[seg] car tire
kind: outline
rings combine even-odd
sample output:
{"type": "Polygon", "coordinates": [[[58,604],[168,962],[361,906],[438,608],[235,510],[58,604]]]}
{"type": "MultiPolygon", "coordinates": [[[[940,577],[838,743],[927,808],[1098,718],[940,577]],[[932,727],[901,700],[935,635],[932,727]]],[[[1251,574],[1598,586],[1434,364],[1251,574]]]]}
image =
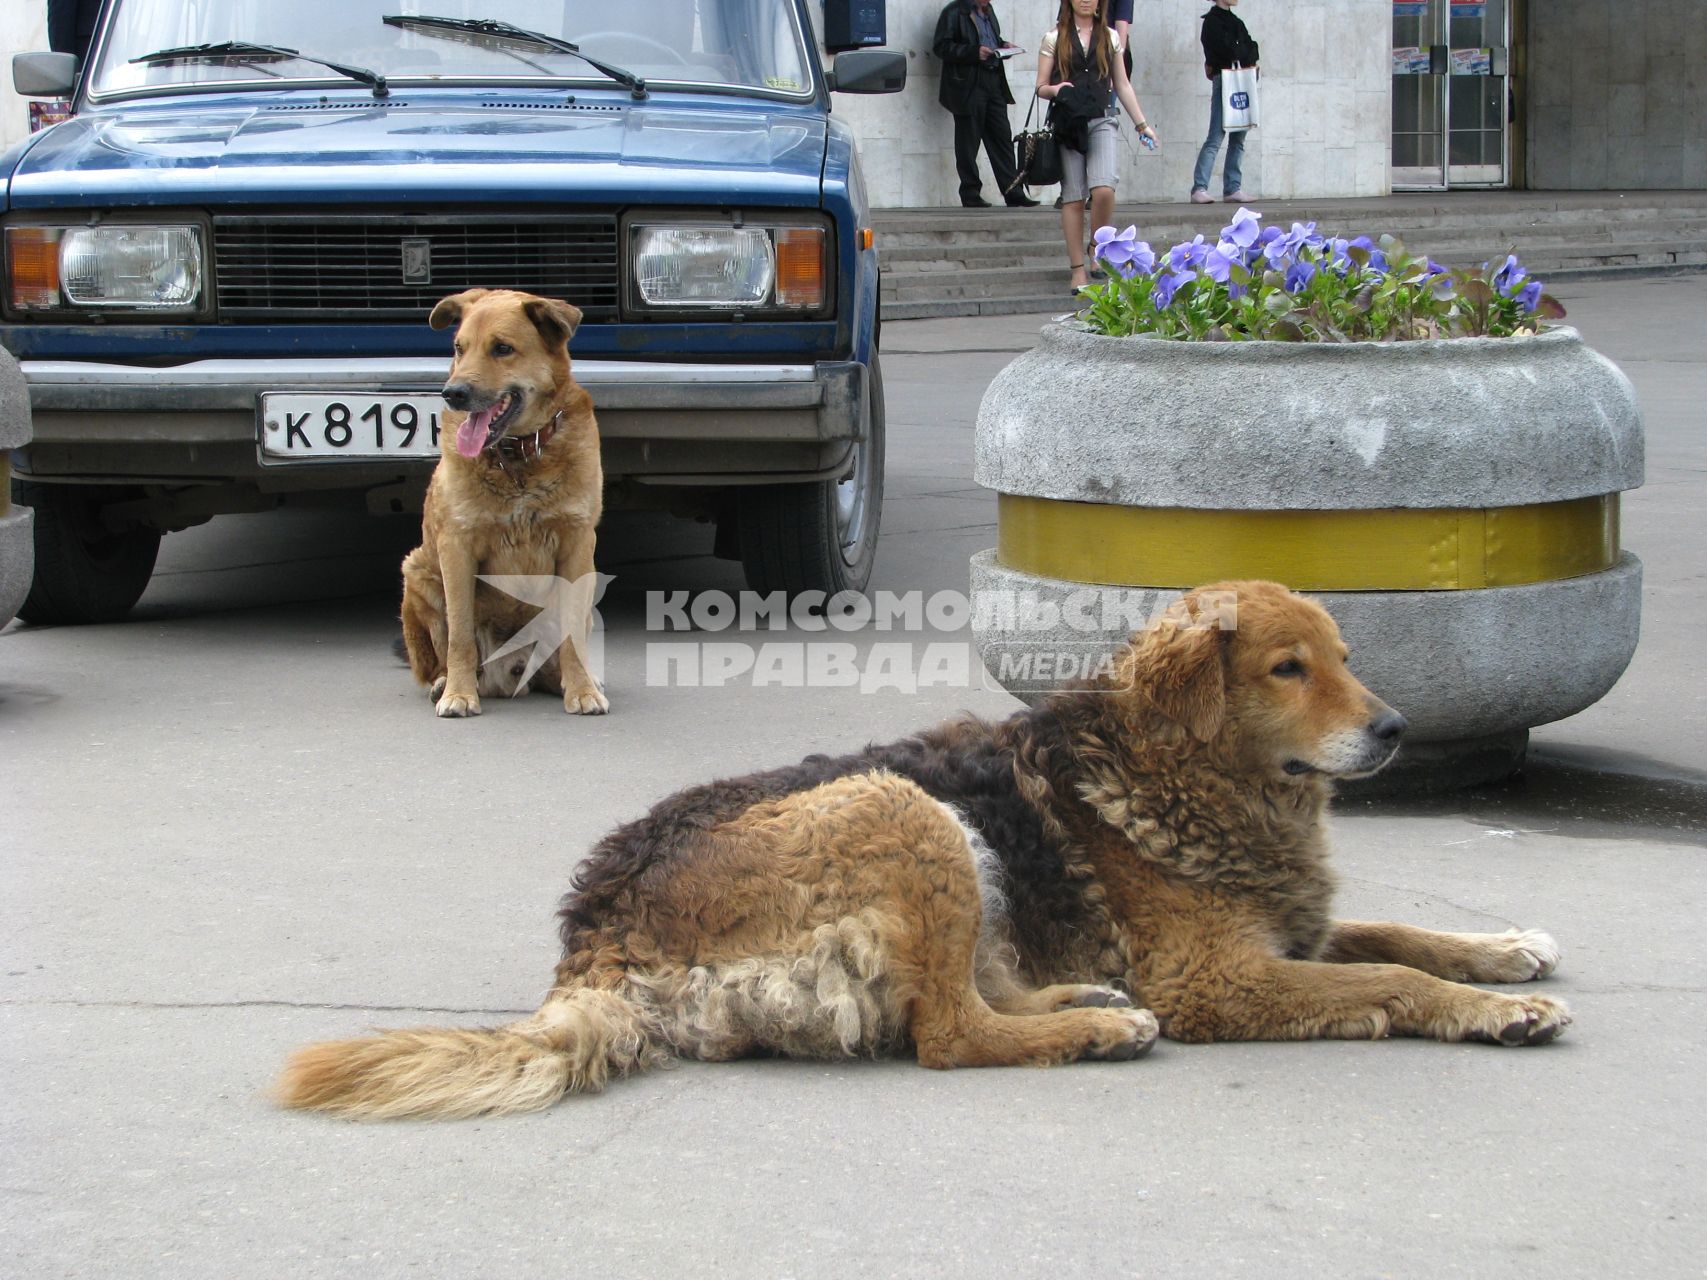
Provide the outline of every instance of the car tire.
{"type": "Polygon", "coordinates": [[[13,483],[14,501],[33,508],[35,565],[31,588],[17,616],[36,625],[107,623],[122,619],[141,597],[153,572],[161,536],[158,530],[139,527],[118,531],[107,529],[99,519],[102,506],[141,496],[137,491],[113,486],[42,484],[18,480],[13,483]]]}
{"type": "Polygon", "coordinates": [[[870,414],[864,439],[856,442],[851,470],[844,478],[798,484],[743,487],[738,493],[738,526],[741,558],[749,588],[761,594],[781,590],[791,595],[820,590],[828,598],[844,591],[863,592],[871,576],[878,540],[884,483],[885,407],[880,364],[874,355],[869,376],[870,414]]]}

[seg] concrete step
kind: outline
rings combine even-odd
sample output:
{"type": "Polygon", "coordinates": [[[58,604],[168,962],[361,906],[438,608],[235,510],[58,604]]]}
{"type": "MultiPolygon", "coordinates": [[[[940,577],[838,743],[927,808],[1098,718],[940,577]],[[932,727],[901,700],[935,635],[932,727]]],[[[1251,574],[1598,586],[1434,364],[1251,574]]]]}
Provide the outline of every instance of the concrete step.
{"type": "MultiPolygon", "coordinates": [[[[1647,249],[1707,239],[1707,219],[1645,223],[1618,230],[1605,226],[1524,229],[1506,226],[1444,231],[1432,228],[1415,231],[1400,229],[1399,238],[1410,251],[1455,264],[1482,260],[1497,252],[1501,257],[1515,249],[1526,262],[1537,254],[1585,245],[1617,245],[1647,249]]],[[[971,269],[1046,265],[1064,257],[1065,247],[1057,229],[1053,236],[986,244],[905,245],[880,250],[885,271],[899,274],[955,272],[971,269]]],[[[1153,227],[1146,233],[1153,247],[1164,247],[1191,237],[1183,234],[1158,235],[1153,227]]]]}
{"type": "MultiPolygon", "coordinates": [[[[1265,223],[1287,226],[1294,221],[1316,221],[1322,234],[1395,234],[1405,241],[1456,242],[1468,237],[1525,239],[1541,237],[1580,239],[1602,237],[1647,239],[1692,232],[1707,233],[1707,211],[1692,213],[1656,212],[1644,219],[1557,222],[1508,219],[1443,221],[1386,219],[1377,224],[1292,216],[1276,217],[1265,215],[1265,223]]],[[[879,250],[900,260],[921,259],[933,250],[1006,246],[1040,242],[1059,235],[1059,219],[1051,209],[1048,216],[1029,210],[1022,219],[985,226],[974,223],[901,232],[880,221],[876,228],[879,250]]],[[[1134,225],[1152,245],[1191,238],[1198,232],[1212,237],[1228,222],[1225,213],[1214,217],[1134,216],[1140,211],[1116,210],[1114,226],[1134,225]]]]}
{"type": "MultiPolygon", "coordinates": [[[[1361,200],[1277,201],[1257,204],[1269,224],[1315,220],[1324,233],[1395,233],[1410,249],[1453,267],[1475,266],[1516,251],[1532,275],[1545,279],[1707,268],[1707,192],[1665,192],[1640,194],[1481,192],[1361,200]]],[[[884,274],[882,294],[885,318],[1072,311],[1058,214],[1046,206],[1021,210],[884,210],[874,216],[884,274]]],[[[1197,206],[1178,202],[1116,207],[1115,225],[1137,225],[1153,247],[1165,247],[1202,233],[1211,238],[1235,211],[1225,204],[1197,206]]]]}

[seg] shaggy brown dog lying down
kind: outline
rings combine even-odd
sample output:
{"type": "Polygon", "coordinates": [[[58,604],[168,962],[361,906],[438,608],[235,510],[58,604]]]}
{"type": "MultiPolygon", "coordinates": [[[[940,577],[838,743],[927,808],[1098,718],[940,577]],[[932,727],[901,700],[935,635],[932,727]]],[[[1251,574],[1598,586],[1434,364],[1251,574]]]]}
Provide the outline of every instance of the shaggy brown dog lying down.
{"type": "Polygon", "coordinates": [[[1405,721],[1352,677],[1335,623],[1319,606],[1272,583],[1245,582],[1200,589],[1122,651],[1114,678],[1050,698],[997,724],[961,719],[897,743],[685,790],[604,838],[580,870],[561,910],[563,953],[553,989],[536,1015],[495,1030],[419,1029],[309,1046],[292,1057],[277,1088],[283,1103],[368,1118],[526,1111],[676,1055],[715,1061],[765,1051],[820,1058],[912,1052],[925,1067],[980,1066],[1137,1058],[1160,1032],[1182,1041],[1420,1036],[1521,1046],[1552,1040],[1571,1020],[1561,1002],[1458,985],[1520,982],[1550,973],[1558,952],[1545,933],[1461,934],[1333,919],[1325,817],[1333,777],[1368,775],[1393,755],[1405,721]],[[1236,628],[1203,626],[1212,591],[1236,592],[1236,628]]]}
{"type": "Polygon", "coordinates": [[[459,718],[481,714],[481,696],[511,696],[537,688],[561,693],[567,712],[598,715],[608,711],[607,697],[582,662],[594,594],[595,529],[601,515],[603,484],[599,437],[590,397],[573,379],[567,346],[583,314],[569,303],[511,291],[475,289],[441,299],[428,318],[434,330],[456,325],[453,363],[442,393],[447,404],[441,456],[425,496],[422,544],[404,559],[402,625],[408,660],[417,682],[428,687],[438,717],[459,718]],[[568,585],[561,647],[530,676],[525,652],[507,661],[487,661],[535,616],[535,607],[478,580],[480,575],[555,576],[568,585]]]}

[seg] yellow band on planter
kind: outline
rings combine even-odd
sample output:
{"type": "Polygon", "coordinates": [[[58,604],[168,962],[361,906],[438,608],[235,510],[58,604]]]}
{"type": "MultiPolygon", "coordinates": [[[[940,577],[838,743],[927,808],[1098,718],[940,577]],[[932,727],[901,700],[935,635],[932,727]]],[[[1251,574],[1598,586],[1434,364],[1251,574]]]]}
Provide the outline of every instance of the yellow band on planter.
{"type": "Polygon", "coordinates": [[[1003,494],[999,496],[997,558],[1004,567],[1043,577],[1105,585],[1185,587],[1232,578],[1267,578],[1300,590],[1453,590],[1500,587],[1576,577],[1612,568],[1619,558],[1619,494],[1610,494],[1558,502],[1491,509],[1419,509],[1250,511],[1128,507],[1003,494]]]}

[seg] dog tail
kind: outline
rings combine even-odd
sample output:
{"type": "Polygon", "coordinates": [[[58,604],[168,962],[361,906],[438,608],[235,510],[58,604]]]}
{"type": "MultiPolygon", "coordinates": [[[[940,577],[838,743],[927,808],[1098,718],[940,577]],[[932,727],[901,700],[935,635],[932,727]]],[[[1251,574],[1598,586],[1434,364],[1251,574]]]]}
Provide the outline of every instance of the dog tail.
{"type": "Polygon", "coordinates": [[[371,1037],[309,1045],[292,1054],[274,1090],[275,1099],[287,1107],[325,1111],[356,1119],[432,1118],[445,1119],[535,1111],[547,1108],[568,1092],[596,1092],[611,1078],[656,1065],[668,1055],[645,1008],[615,991],[583,988],[555,991],[538,1013],[525,1020],[492,1029],[428,1028],[386,1031],[371,1037]]]}

